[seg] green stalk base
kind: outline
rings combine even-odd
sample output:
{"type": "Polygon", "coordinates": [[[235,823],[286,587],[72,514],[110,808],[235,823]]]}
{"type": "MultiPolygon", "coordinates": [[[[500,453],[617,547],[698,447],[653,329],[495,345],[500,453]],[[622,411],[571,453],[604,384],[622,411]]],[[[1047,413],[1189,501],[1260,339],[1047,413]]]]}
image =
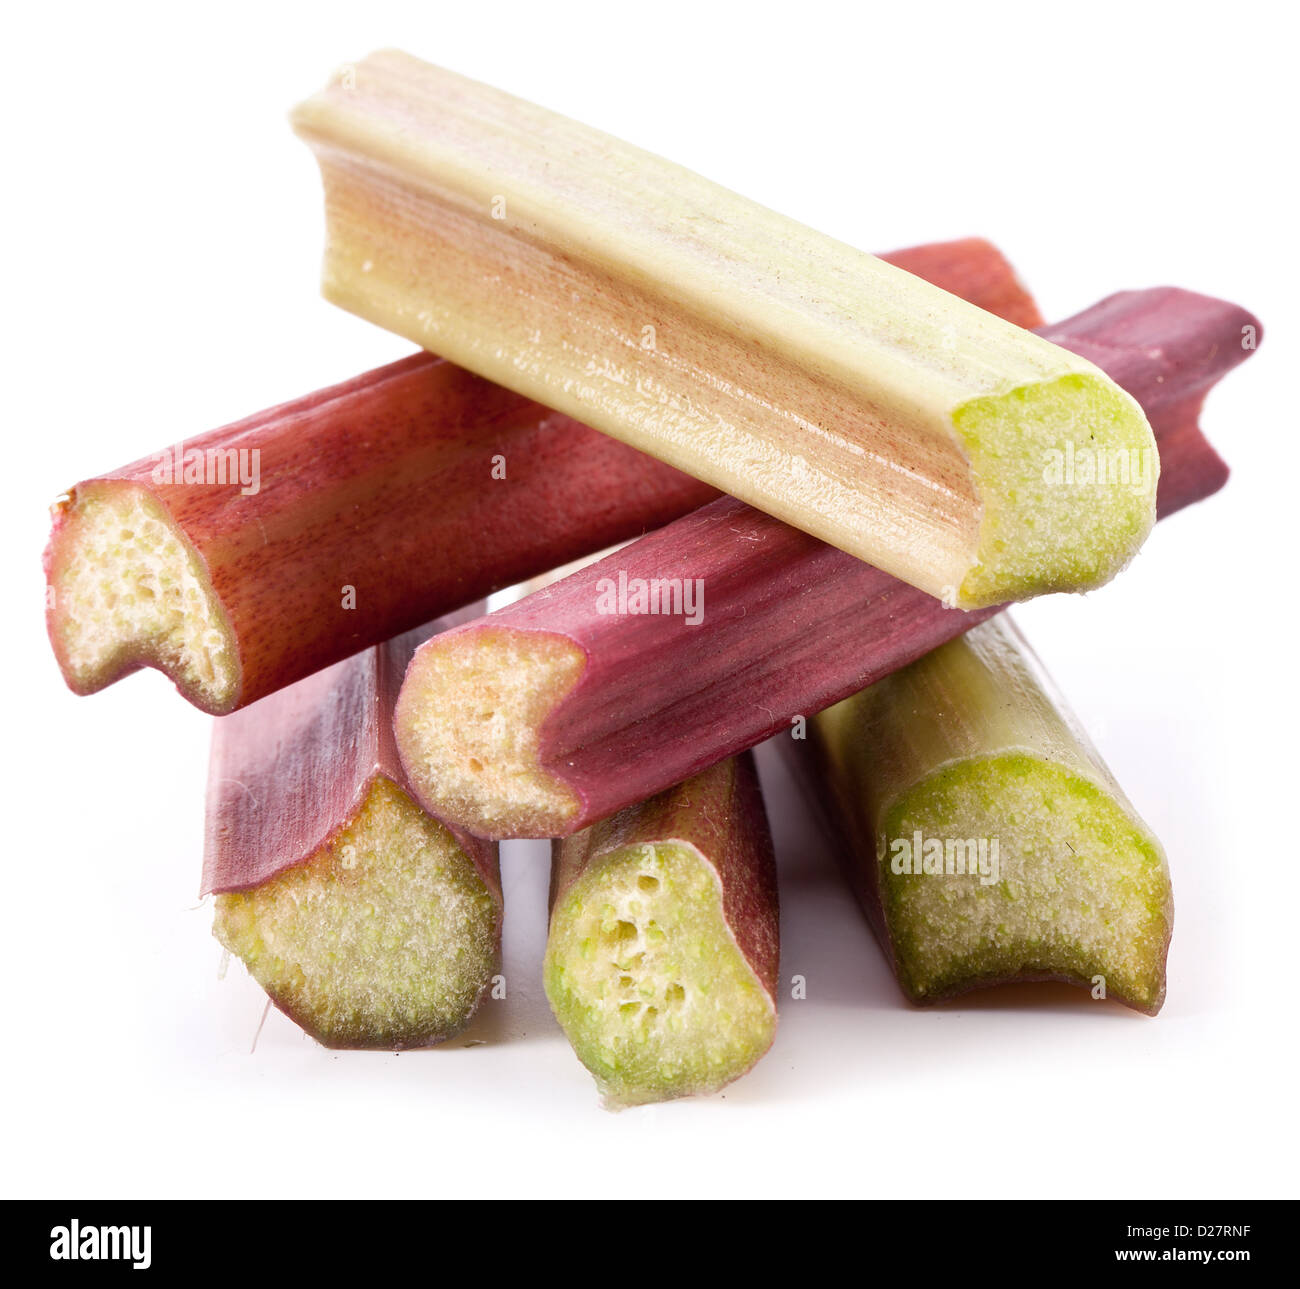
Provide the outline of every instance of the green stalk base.
{"type": "Polygon", "coordinates": [[[1007,980],[1062,979],[1096,990],[1099,977],[1107,995],[1154,1014],[1164,999],[1164,965],[1173,919],[1169,873],[1159,845],[1105,789],[1064,765],[1028,753],[1010,752],[948,764],[905,792],[885,814],[879,848],[881,898],[903,988],[914,1001],[928,1001],[1007,980]],[[949,872],[948,842],[985,842],[983,867],[977,872],[949,872]],[[924,841],[945,843],[943,864],[933,846],[924,872],[895,872],[915,847],[918,832],[924,841]]]}
{"type": "Polygon", "coordinates": [[[309,858],[250,891],[217,895],[214,936],[241,960],[278,1007],[327,1047],[398,1049],[428,1046],[446,1038],[466,1025],[498,969],[500,912],[495,898],[455,838],[386,776],[377,776],[353,819],[309,858]]]}
{"type": "Polygon", "coordinates": [[[573,884],[554,907],[545,962],[545,989],[553,1010],[574,1049],[611,1106],[629,1105],[715,1091],[747,1071],[772,1044],[776,1021],[774,1003],[737,944],[724,915],[722,886],[715,870],[692,845],[676,842],[630,845],[611,852],[573,884]]]}

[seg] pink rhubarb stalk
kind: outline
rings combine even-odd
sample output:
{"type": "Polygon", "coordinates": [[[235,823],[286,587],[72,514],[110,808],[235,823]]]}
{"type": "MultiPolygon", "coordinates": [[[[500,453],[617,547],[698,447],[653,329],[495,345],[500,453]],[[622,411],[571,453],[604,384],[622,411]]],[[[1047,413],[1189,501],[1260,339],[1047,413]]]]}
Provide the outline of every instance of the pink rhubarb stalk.
{"type": "Polygon", "coordinates": [[[215,723],[210,766],[203,893],[217,893],[214,935],[244,963],[279,1008],[327,1047],[396,1049],[431,1045],[452,1035],[469,1021],[499,968],[501,900],[497,847],[440,821],[416,805],[399,763],[392,737],[392,709],[403,671],[423,631],[413,632],[342,661],[215,723]]]}
{"type": "MultiPolygon", "coordinates": [[[[398,701],[396,737],[417,796],[469,830],[491,837],[565,836],[769,737],[934,649],[998,611],[961,612],[736,500],[723,498],[536,594],[432,640],[416,652],[398,701]]],[[[1174,288],[1118,294],[1064,323],[1042,329],[1056,344],[1086,353],[1144,406],[1161,448],[1158,511],[1164,516],[1218,490],[1227,469],[1199,432],[1196,416],[1209,387],[1246,357],[1242,330],[1259,324],[1234,305],[1174,288]]],[[[1080,470],[1060,486],[1083,486],[1084,445],[1063,444],[1042,470],[1080,470]]],[[[1154,479],[1155,461],[1126,460],[1135,487],[1154,479]]]]}

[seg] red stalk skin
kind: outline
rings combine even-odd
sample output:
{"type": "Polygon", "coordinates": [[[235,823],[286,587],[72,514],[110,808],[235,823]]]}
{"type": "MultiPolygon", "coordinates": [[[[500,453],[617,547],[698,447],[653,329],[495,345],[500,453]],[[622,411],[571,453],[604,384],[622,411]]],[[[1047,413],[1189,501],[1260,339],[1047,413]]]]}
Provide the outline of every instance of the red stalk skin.
{"type": "MultiPolygon", "coordinates": [[[[180,691],[196,706],[218,715],[240,708],[339,660],[546,568],[654,528],[718,495],[716,491],[623,445],[429,354],[419,354],[193,440],[185,449],[248,449],[260,452],[261,490],[245,497],[238,484],[158,483],[151,478],[160,454],[76,487],[75,492],[122,480],[143,487],[161,504],[198,553],[236,645],[240,681],[230,702],[214,705],[197,692],[180,691]],[[506,479],[492,478],[496,457],[505,459],[506,479]],[[343,607],[346,586],[355,587],[355,608],[343,607]]],[[[66,678],[77,692],[93,692],[156,659],[135,651],[88,686],[77,686],[61,656],[57,598],[51,597],[50,636],[66,678]]],[[[57,513],[45,563],[51,582],[60,558],[65,508],[57,513]]]]}
{"type": "MultiPolygon", "coordinates": [[[[393,735],[393,710],[404,671],[416,647],[435,631],[471,617],[477,606],[462,614],[410,632],[355,655],[214,722],[208,781],[204,861],[200,896],[255,889],[310,857],[350,823],[377,777],[384,775],[414,799],[399,759],[393,735]]],[[[435,816],[466,851],[500,908],[502,898],[497,847],[435,816]]]]}
{"type": "Polygon", "coordinates": [[[682,841],[692,846],[716,869],[723,896],[723,914],[742,953],[775,1005],[779,971],[779,904],[774,849],[752,753],[748,752],[716,764],[697,776],[596,824],[584,836],[554,841],[549,901],[550,910],[593,865],[610,852],[631,844],[682,841]]]}
{"type": "MultiPolygon", "coordinates": [[[[586,665],[574,686],[554,707],[540,728],[539,765],[572,791],[579,805],[563,829],[564,836],[790,728],[796,718],[818,712],[941,645],[1001,610],[960,611],[734,499],[724,497],[534,595],[455,630],[457,634],[501,627],[560,636],[583,652],[586,665]],[[625,577],[701,579],[706,593],[702,624],[689,627],[682,616],[598,614],[599,581],[625,577]]],[[[1209,387],[1248,356],[1242,329],[1260,324],[1236,305],[1173,288],[1121,293],[1039,334],[1096,362],[1144,405],[1162,454],[1157,509],[1162,517],[1210,495],[1225,483],[1228,469],[1199,431],[1198,414],[1209,387]]]]}
{"type": "MultiPolygon", "coordinates": [[[[210,714],[226,714],[347,657],[503,588],[658,527],[716,498],[719,492],[667,465],[430,354],[420,353],[186,442],[185,449],[260,452],[260,490],[244,496],[239,484],[157,482],[153,477],[163,453],[79,484],[57,508],[44,564],[50,584],[76,544],[68,520],[77,492],[128,484],[142,487],[161,505],[197,553],[236,646],[239,677],[233,696],[220,703],[179,684],[181,695],[210,714]],[[355,587],[355,607],[342,607],[346,586],[355,587]],[[499,458],[505,461],[506,479],[493,476],[499,458]]],[[[884,258],[976,303],[1031,325],[1039,321],[1035,306],[1001,253],[979,238],[902,250],[884,258]]],[[[51,595],[46,624],[65,679],[74,692],[92,693],[144,666],[165,667],[149,648],[128,647],[88,682],[75,680],[61,646],[61,604],[51,595]]]]}

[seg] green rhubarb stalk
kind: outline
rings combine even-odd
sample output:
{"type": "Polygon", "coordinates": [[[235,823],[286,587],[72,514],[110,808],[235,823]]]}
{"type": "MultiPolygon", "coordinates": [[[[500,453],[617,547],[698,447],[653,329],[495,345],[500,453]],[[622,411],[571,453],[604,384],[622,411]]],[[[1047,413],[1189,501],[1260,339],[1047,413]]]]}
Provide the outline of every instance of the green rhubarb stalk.
{"type": "Polygon", "coordinates": [[[851,879],[912,1002],[930,1002],[979,987],[1015,980],[1063,980],[1154,1015],[1164,1001],[1166,955],[1172,927],[1172,892],[1164,852],[1064,706],[1016,628],[1003,614],[812,718],[808,738],[819,774],[806,777],[836,826],[851,879]]]}
{"type": "Polygon", "coordinates": [[[671,789],[554,844],[551,922],[545,957],[545,987],[549,1001],[577,1056],[593,1075],[608,1105],[630,1105],[716,1090],[746,1072],[768,1049],[775,1033],[779,930],[776,881],[772,846],[752,759],[749,753],[718,764],[671,789]]]}
{"type": "Polygon", "coordinates": [[[1151,431],[1139,405],[1095,365],[883,262],[763,208],[678,166],[529,103],[390,49],[368,57],[294,111],[294,127],[317,154],[324,181],[328,231],[323,290],[330,300],[513,390],[567,413],[959,607],[974,608],[1060,589],[1087,589],[1106,581],[1132,557],[1154,522],[1154,490],[1053,488],[1043,477],[1047,454],[1071,442],[1095,451],[1155,454],[1151,431]]]}

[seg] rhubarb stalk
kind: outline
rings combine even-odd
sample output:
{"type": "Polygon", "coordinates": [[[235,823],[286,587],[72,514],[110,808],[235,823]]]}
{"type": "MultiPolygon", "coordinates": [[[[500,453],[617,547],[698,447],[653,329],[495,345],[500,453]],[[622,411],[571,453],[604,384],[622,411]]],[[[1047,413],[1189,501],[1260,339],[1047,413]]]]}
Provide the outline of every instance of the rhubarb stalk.
{"type": "Polygon", "coordinates": [[[776,877],[771,840],[751,754],[746,752],[554,845],[551,921],[543,972],[548,999],[573,1048],[611,1105],[626,1105],[715,1091],[747,1071],[769,1049],[775,1032],[779,929],[776,877]]]}
{"type": "MultiPolygon", "coordinates": [[[[734,499],[723,498],[549,588],[429,642],[415,654],[399,699],[397,738],[405,767],[419,797],[468,829],[490,837],[566,835],[795,724],[967,630],[995,610],[963,613],[734,499]]],[[[1237,306],[1170,288],[1118,295],[1047,332],[1059,344],[1091,351],[1148,410],[1162,446],[1161,515],[1214,493],[1227,470],[1196,428],[1200,402],[1214,382],[1248,355],[1240,342],[1243,327],[1259,325],[1237,306]]],[[[1150,486],[1155,463],[1126,455],[1124,480],[1084,482],[1081,451],[1056,487],[1101,490],[1150,486]]],[[[1062,459],[1039,461],[1045,474],[1064,471],[1062,459]]]]}
{"type": "MultiPolygon", "coordinates": [[[[431,355],[422,353],[166,449],[121,470],[77,484],[58,504],[47,556],[49,635],[68,685],[88,694],[145,665],[163,670],[187,700],[212,714],[228,713],[346,657],[502,588],[675,519],[716,496],[715,490],[601,434],[431,355]]],[[[973,239],[895,252],[889,260],[975,302],[1032,326],[1040,319],[1009,265],[990,244],[973,239]]]]}
{"type": "Polygon", "coordinates": [[[549,567],[666,522],[715,496],[711,489],[597,433],[430,355],[422,353],[203,436],[76,487],[59,502],[47,555],[50,636],[67,682],[77,693],[92,693],[143,665],[163,669],[186,699],[212,714],[228,713],[356,652],[549,567]]]}
{"type": "Polygon", "coordinates": [[[1002,615],[812,718],[807,745],[791,745],[790,755],[813,757],[803,778],[835,825],[843,862],[909,1000],[923,1003],[1006,981],[1063,980],[1153,1014],[1162,1006],[1173,906],[1168,869],[1162,849],[1075,723],[1017,629],[1002,615]]]}
{"type": "Polygon", "coordinates": [[[1153,452],[1152,433],[1138,404],[1092,362],[650,154],[523,101],[394,50],[368,56],[294,112],[294,126],[316,155],[323,175],[328,229],[323,290],[330,300],[527,396],[574,416],[912,584],[967,608],[1104,583],[1129,561],[1155,520],[1153,493],[1056,489],[1045,483],[1037,466],[1043,451],[1065,434],[1104,449],[1153,452]]]}
{"type": "Polygon", "coordinates": [[[468,1023],[499,967],[501,892],[496,846],[446,825],[417,806],[398,762],[391,731],[393,703],[404,667],[423,631],[416,631],[338,663],[215,723],[209,779],[203,893],[216,893],[214,935],[244,963],[278,1008],[328,1047],[401,1049],[438,1043],[468,1023]]]}

